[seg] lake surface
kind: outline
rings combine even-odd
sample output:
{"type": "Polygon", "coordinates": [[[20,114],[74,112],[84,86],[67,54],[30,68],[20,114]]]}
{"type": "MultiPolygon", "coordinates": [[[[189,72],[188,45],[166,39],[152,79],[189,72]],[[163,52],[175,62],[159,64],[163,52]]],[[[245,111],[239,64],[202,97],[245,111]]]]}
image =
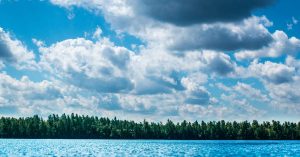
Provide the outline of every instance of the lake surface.
{"type": "Polygon", "coordinates": [[[300,156],[300,141],[179,141],[157,140],[47,140],[38,140],[0,139],[0,156],[106,156],[180,156],[300,156]]]}

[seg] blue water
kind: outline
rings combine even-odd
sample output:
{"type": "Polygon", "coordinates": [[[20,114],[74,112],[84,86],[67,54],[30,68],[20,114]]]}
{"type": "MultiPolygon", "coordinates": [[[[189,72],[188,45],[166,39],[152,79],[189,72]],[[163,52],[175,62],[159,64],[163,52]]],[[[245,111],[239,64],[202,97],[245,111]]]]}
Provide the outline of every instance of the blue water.
{"type": "Polygon", "coordinates": [[[0,156],[102,156],[106,157],[115,156],[186,156],[300,156],[300,141],[178,141],[156,140],[30,140],[8,139],[0,139],[0,156]]]}

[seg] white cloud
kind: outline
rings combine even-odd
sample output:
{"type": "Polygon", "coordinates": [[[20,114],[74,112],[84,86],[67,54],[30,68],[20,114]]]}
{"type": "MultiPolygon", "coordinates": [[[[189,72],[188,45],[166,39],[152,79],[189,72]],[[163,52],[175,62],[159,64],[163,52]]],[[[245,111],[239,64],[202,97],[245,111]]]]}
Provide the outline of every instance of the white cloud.
{"type": "Polygon", "coordinates": [[[45,108],[45,111],[50,108],[56,106],[58,101],[63,98],[63,96],[59,87],[48,81],[44,81],[36,83],[29,80],[29,78],[25,76],[19,80],[15,79],[10,76],[0,72],[0,106],[3,107],[9,108],[12,110],[7,110],[6,113],[0,113],[1,114],[29,115],[36,113],[43,113],[45,108]]]}
{"type": "Polygon", "coordinates": [[[206,75],[202,73],[193,73],[189,75],[188,76],[181,79],[181,82],[186,89],[191,89],[191,90],[198,87],[199,86],[204,85],[207,81],[207,75],[206,75]]]}
{"type": "MultiPolygon", "coordinates": [[[[126,33],[133,35],[141,40],[146,45],[138,47],[136,54],[124,47],[117,46],[107,38],[103,37],[102,30],[98,27],[94,33],[86,35],[94,40],[77,38],[60,41],[49,46],[38,40],[32,39],[33,43],[38,47],[41,54],[39,65],[42,72],[49,73],[51,81],[33,82],[24,77],[20,81],[3,74],[4,79],[0,95],[0,110],[33,113],[50,113],[54,111],[70,113],[75,112],[90,114],[98,114],[111,117],[117,115],[121,118],[138,119],[148,118],[152,120],[162,120],[168,117],[194,120],[198,118],[205,119],[255,119],[264,115],[265,111],[251,103],[256,100],[263,104],[267,103],[276,104],[293,104],[288,108],[297,110],[299,91],[291,87],[298,87],[298,61],[294,58],[300,49],[299,40],[294,37],[289,38],[284,32],[278,31],[272,34],[266,28],[273,25],[265,16],[259,17],[248,15],[236,21],[226,22],[218,21],[205,23],[197,22],[193,24],[182,25],[173,22],[160,20],[138,12],[130,0],[50,0],[54,4],[69,9],[71,18],[75,16],[72,11],[73,7],[81,7],[104,17],[106,21],[117,34],[117,36],[122,36],[126,33]],[[235,86],[228,87],[220,83],[216,85],[225,92],[220,98],[214,98],[214,89],[208,88],[207,84],[220,79],[231,79],[232,77],[236,79],[252,77],[262,80],[265,87],[255,88],[249,84],[238,82],[235,86]],[[285,64],[267,61],[262,64],[255,60],[251,64],[244,67],[234,60],[227,51],[239,51],[234,55],[238,59],[250,59],[262,57],[277,57],[285,54],[289,54],[285,64]],[[11,102],[20,105],[10,106],[11,102]],[[8,84],[17,84],[12,87],[8,84]],[[50,103],[55,105],[46,105],[50,103]]],[[[8,38],[19,47],[24,47],[17,52],[10,52],[6,54],[33,54],[20,41],[13,39],[8,33],[8,38]]],[[[20,60],[34,61],[34,55],[20,60]]],[[[6,65],[0,61],[0,68],[6,65]]]]}
{"type": "Polygon", "coordinates": [[[177,51],[212,49],[213,50],[224,50],[229,51],[243,49],[258,49],[268,45],[272,41],[272,37],[266,28],[266,27],[273,25],[266,17],[254,17],[244,16],[238,20],[228,20],[232,22],[219,21],[190,25],[183,27],[166,23],[160,20],[157,20],[139,12],[142,6],[136,7],[139,2],[128,0],[103,0],[97,1],[89,0],[91,1],[73,0],[75,1],[67,0],[51,0],[53,4],[67,8],[78,7],[84,8],[97,14],[102,13],[108,23],[119,33],[125,32],[135,36],[146,42],[151,47],[162,47],[177,51]]]}
{"type": "MultiPolygon", "coordinates": [[[[209,120],[207,121],[218,120],[231,119],[232,117],[233,111],[229,108],[225,106],[216,106],[210,105],[206,106],[194,105],[183,105],[179,106],[179,114],[186,120],[188,120],[192,121],[196,119],[197,120],[201,119],[202,120],[209,120]]],[[[238,116],[234,117],[237,118],[237,117],[238,116]]],[[[180,120],[182,120],[181,118],[180,120]]]]}
{"type": "Polygon", "coordinates": [[[182,53],[189,50],[203,50],[205,49],[229,51],[243,49],[249,49],[253,50],[261,48],[268,45],[272,41],[272,37],[266,28],[273,24],[265,18],[267,17],[252,17],[236,23],[223,23],[207,24],[195,25],[187,27],[180,27],[172,25],[160,23],[156,21],[152,21],[151,19],[146,19],[143,17],[137,17],[138,20],[135,18],[125,20],[131,22],[127,25],[115,23],[111,24],[115,29],[121,32],[127,32],[139,38],[147,43],[149,47],[153,47],[163,49],[168,49],[176,52],[177,53],[182,53]],[[142,21],[136,24],[135,21],[142,21]]]}
{"type": "Polygon", "coordinates": [[[275,31],[272,35],[272,36],[274,40],[270,45],[258,50],[243,50],[236,53],[235,52],[235,57],[239,60],[247,59],[251,59],[263,57],[278,57],[284,54],[294,55],[294,56],[298,54],[300,50],[300,41],[298,38],[294,37],[289,38],[283,31],[275,31]]]}
{"type": "Polygon", "coordinates": [[[95,33],[94,31],[93,38],[96,39],[100,39],[102,34],[102,29],[99,27],[97,27],[95,33]]]}
{"type": "Polygon", "coordinates": [[[48,116],[49,114],[76,113],[80,114],[99,115],[113,117],[117,106],[120,105],[117,100],[114,95],[108,95],[104,94],[100,95],[98,93],[87,90],[84,90],[72,85],[61,82],[57,80],[49,81],[45,80],[40,82],[34,82],[30,80],[27,76],[23,76],[20,80],[13,78],[5,73],[0,73],[0,115],[21,116],[32,116],[33,114],[37,114],[43,116],[48,116]]]}
{"type": "Polygon", "coordinates": [[[43,41],[33,38],[32,41],[37,47],[41,47],[46,45],[45,44],[43,41]]]}
{"type": "Polygon", "coordinates": [[[13,36],[9,33],[4,31],[3,28],[0,27],[0,60],[2,60],[2,65],[4,61],[4,63],[8,63],[13,65],[19,69],[34,69],[36,68],[35,61],[35,56],[33,52],[27,49],[25,45],[20,41],[12,37],[13,36]]]}
{"type": "Polygon", "coordinates": [[[247,97],[251,100],[259,100],[263,102],[268,102],[269,100],[269,98],[259,90],[255,88],[254,89],[251,85],[239,82],[236,84],[237,85],[233,87],[235,91],[247,97]]]}
{"type": "Polygon", "coordinates": [[[279,112],[282,113],[290,118],[299,118],[300,110],[300,87],[300,79],[298,78],[292,82],[283,84],[277,84],[265,83],[266,88],[269,92],[272,101],[271,101],[270,105],[279,112]]]}
{"type": "Polygon", "coordinates": [[[291,56],[287,56],[285,62],[286,65],[292,67],[294,67],[299,70],[297,70],[299,73],[300,64],[300,60],[296,59],[296,58],[291,56]]]}
{"type": "Polygon", "coordinates": [[[295,68],[293,67],[288,66],[284,64],[269,62],[271,61],[267,61],[264,63],[258,63],[258,61],[256,60],[252,62],[248,68],[249,72],[250,72],[249,75],[253,75],[255,77],[261,78],[266,81],[269,82],[276,84],[279,84],[291,82],[294,80],[295,70],[295,68]]]}
{"type": "Polygon", "coordinates": [[[200,57],[201,57],[200,53],[196,53],[192,52],[188,53],[184,56],[176,56],[169,53],[163,50],[153,49],[142,49],[139,55],[135,55],[132,59],[129,67],[132,78],[134,78],[135,86],[135,93],[140,94],[170,93],[174,92],[178,90],[183,90],[181,79],[185,76],[191,73],[197,72],[205,78],[206,78],[206,75],[201,73],[200,69],[205,65],[201,62],[200,57]]]}
{"type": "Polygon", "coordinates": [[[79,0],[51,0],[51,4],[52,3],[56,5],[58,5],[62,7],[70,8],[74,6],[81,7],[88,9],[95,10],[95,9],[99,9],[103,8],[101,7],[104,1],[102,0],[89,0],[85,1],[79,0]]]}
{"type": "MultiPolygon", "coordinates": [[[[225,85],[221,83],[217,83],[216,86],[218,88],[226,92],[223,92],[230,95],[233,97],[241,99],[247,98],[247,101],[259,101],[265,103],[269,103],[270,101],[268,95],[262,92],[261,89],[259,89],[252,87],[252,85],[240,82],[237,82],[236,85],[230,87],[225,85]]],[[[223,94],[223,98],[228,98],[228,96],[224,95],[223,94]]],[[[227,100],[229,99],[224,99],[227,100]]]]}
{"type": "Polygon", "coordinates": [[[158,37],[149,35],[143,38],[150,42],[150,44],[155,45],[159,43],[163,43],[163,46],[168,48],[172,50],[180,51],[200,49],[200,50],[207,49],[225,51],[229,51],[243,49],[258,49],[268,45],[272,40],[272,36],[268,31],[266,27],[273,24],[265,17],[254,17],[256,16],[246,19],[240,22],[232,23],[222,23],[208,24],[196,25],[188,27],[160,26],[162,28],[157,28],[152,30],[155,31],[161,29],[160,34],[164,34],[158,37]]]}
{"type": "Polygon", "coordinates": [[[221,97],[222,101],[232,108],[234,114],[238,114],[239,115],[235,117],[237,117],[240,119],[257,119],[264,116],[265,113],[266,115],[266,111],[258,109],[251,104],[246,99],[242,98],[240,98],[237,94],[233,93],[228,95],[222,94],[221,97]]]}
{"type": "Polygon", "coordinates": [[[40,50],[42,54],[40,63],[40,66],[54,74],[59,78],[65,81],[80,87],[105,93],[130,91],[133,87],[131,80],[127,77],[126,70],[132,54],[132,52],[125,48],[116,46],[108,40],[104,38],[95,42],[81,38],[69,39],[54,44],[49,47],[41,47],[40,50]]]}
{"type": "Polygon", "coordinates": [[[203,57],[202,61],[206,66],[209,74],[210,72],[223,76],[229,75],[229,74],[234,72],[236,67],[236,65],[231,59],[229,55],[220,52],[208,51],[205,51],[202,53],[203,57]]]}
{"type": "Polygon", "coordinates": [[[216,85],[215,83],[216,87],[222,90],[227,92],[231,92],[232,90],[233,89],[227,86],[222,83],[216,83],[216,85]]]}
{"type": "Polygon", "coordinates": [[[140,54],[134,55],[130,63],[129,70],[131,77],[135,83],[135,89],[134,93],[141,94],[171,93],[184,90],[184,81],[188,79],[194,83],[199,82],[203,82],[202,84],[206,83],[208,76],[206,75],[220,75],[224,76],[229,75],[234,73],[236,66],[236,64],[231,60],[229,56],[225,54],[220,52],[208,51],[199,52],[195,51],[191,52],[186,52],[183,56],[179,55],[180,56],[169,53],[167,50],[151,49],[147,48],[141,50],[140,54]]]}
{"type": "Polygon", "coordinates": [[[299,81],[298,79],[296,82],[287,84],[281,84],[277,85],[271,84],[266,84],[267,89],[270,91],[270,95],[272,98],[273,99],[283,103],[290,104],[297,104],[297,106],[300,102],[300,96],[299,92],[300,92],[299,88],[296,88],[300,86],[299,81]]]}
{"type": "Polygon", "coordinates": [[[182,78],[181,82],[186,89],[186,93],[185,91],[186,97],[185,102],[186,104],[203,105],[208,105],[210,102],[211,96],[209,92],[202,86],[204,82],[202,81],[201,76],[203,79],[203,76],[198,74],[193,74],[189,76],[182,78]]]}

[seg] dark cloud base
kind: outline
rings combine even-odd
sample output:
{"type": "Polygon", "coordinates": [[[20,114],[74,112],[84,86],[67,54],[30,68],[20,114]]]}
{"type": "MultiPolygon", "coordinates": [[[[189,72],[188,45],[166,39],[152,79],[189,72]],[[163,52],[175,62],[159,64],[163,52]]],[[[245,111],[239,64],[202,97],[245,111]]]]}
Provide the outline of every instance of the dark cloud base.
{"type": "Polygon", "coordinates": [[[183,37],[179,40],[175,40],[174,44],[169,47],[171,50],[182,51],[189,50],[206,49],[222,51],[248,50],[256,50],[269,45],[273,40],[271,34],[263,32],[258,32],[258,34],[252,35],[241,35],[233,32],[227,28],[223,28],[219,26],[215,26],[206,30],[200,31],[195,31],[195,34],[192,34],[194,32],[187,32],[191,34],[188,39],[183,37]]]}
{"type": "Polygon", "coordinates": [[[249,17],[254,9],[265,7],[272,4],[277,0],[138,0],[140,1],[133,2],[135,9],[140,13],[157,20],[174,24],[180,26],[184,26],[199,23],[227,22],[237,21],[249,17]]]}
{"type": "Polygon", "coordinates": [[[13,55],[12,54],[5,42],[0,39],[0,59],[3,58],[8,59],[12,58],[13,55]]]}

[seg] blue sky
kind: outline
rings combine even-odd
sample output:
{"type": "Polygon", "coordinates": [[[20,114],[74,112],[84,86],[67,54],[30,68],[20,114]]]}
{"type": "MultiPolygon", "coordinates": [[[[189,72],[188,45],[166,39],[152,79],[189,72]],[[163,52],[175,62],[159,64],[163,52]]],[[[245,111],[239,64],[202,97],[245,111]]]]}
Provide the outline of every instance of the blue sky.
{"type": "Polygon", "coordinates": [[[229,0],[225,2],[217,0],[164,1],[154,0],[107,0],[91,1],[77,0],[19,1],[1,0],[0,8],[0,116],[30,116],[34,114],[45,116],[49,114],[76,113],[112,117],[116,116],[122,119],[161,121],[168,119],[177,120],[254,120],[286,120],[295,121],[299,119],[300,111],[300,63],[299,59],[300,45],[299,2],[290,0],[257,0],[249,1],[229,0]]]}

